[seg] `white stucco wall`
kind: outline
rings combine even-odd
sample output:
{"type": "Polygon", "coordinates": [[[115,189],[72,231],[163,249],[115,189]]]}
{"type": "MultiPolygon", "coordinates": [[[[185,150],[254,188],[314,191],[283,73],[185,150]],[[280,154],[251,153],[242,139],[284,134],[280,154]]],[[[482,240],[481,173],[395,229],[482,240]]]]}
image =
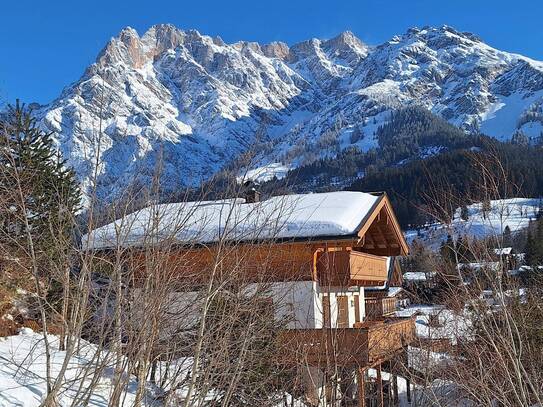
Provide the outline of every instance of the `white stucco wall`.
{"type": "MultiPolygon", "coordinates": [[[[316,327],[315,310],[319,300],[316,291],[316,283],[312,281],[297,281],[295,282],[281,282],[261,284],[249,284],[244,288],[248,295],[253,295],[256,291],[260,291],[263,297],[269,294],[276,310],[277,319],[284,319],[287,323],[286,328],[311,329],[316,327]]],[[[168,295],[167,303],[168,315],[168,329],[164,330],[165,335],[181,330],[193,328],[198,322],[202,312],[203,292],[173,292],[168,295]]],[[[133,292],[133,308],[137,315],[141,313],[141,318],[145,318],[144,304],[139,302],[142,298],[140,290],[136,289],[133,292]]]]}
{"type": "Polygon", "coordinates": [[[316,306],[318,302],[318,296],[316,290],[316,283],[312,281],[298,281],[294,282],[279,282],[270,284],[270,291],[273,293],[272,298],[277,311],[278,317],[286,317],[289,321],[286,328],[308,329],[312,329],[316,327],[316,306]]]}
{"type": "MultiPolygon", "coordinates": [[[[250,284],[245,288],[249,293],[258,290],[264,290],[269,293],[276,311],[277,319],[285,319],[287,323],[286,327],[290,329],[318,329],[323,327],[323,296],[330,296],[330,309],[331,327],[337,327],[338,319],[338,312],[337,297],[341,295],[348,297],[348,326],[353,328],[356,321],[355,314],[355,295],[358,295],[361,320],[365,319],[365,300],[363,287],[354,287],[350,290],[343,289],[336,287],[320,287],[316,281],[296,281],[294,282],[283,282],[267,283],[264,288],[257,284],[250,284]]],[[[170,302],[169,311],[172,321],[171,331],[193,327],[197,323],[200,316],[202,302],[201,293],[195,292],[178,292],[170,294],[170,302]]]]}

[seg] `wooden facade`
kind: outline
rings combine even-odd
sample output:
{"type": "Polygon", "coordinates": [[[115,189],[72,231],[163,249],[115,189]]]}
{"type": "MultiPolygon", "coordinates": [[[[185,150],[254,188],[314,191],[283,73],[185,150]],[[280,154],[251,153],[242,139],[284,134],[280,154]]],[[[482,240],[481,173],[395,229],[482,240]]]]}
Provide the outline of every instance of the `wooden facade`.
{"type": "Polygon", "coordinates": [[[356,250],[359,248],[347,248],[345,249],[327,250],[318,254],[317,261],[317,275],[321,285],[342,286],[350,286],[354,285],[363,286],[381,285],[387,280],[387,261],[386,257],[372,255],[356,250]]]}
{"type": "Polygon", "coordinates": [[[297,362],[301,361],[313,366],[326,367],[336,366],[351,367],[370,367],[387,359],[405,347],[415,339],[415,328],[411,318],[392,318],[385,320],[359,323],[356,328],[332,329],[326,329],[286,330],[281,333],[282,341],[286,344],[285,351],[281,356],[286,363],[297,362]]]}

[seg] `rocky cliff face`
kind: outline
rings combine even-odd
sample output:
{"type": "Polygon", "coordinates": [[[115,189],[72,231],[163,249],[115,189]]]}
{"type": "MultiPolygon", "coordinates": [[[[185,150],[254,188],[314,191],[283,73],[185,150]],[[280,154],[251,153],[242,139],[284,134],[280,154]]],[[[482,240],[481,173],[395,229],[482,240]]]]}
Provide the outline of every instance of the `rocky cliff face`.
{"type": "Polygon", "coordinates": [[[279,42],[268,44],[244,42],[226,45],[221,38],[202,35],[196,31],[184,31],[170,25],[156,25],[141,36],[133,29],[127,28],[109,42],[80,80],[65,89],[59,98],[38,111],[43,127],[55,132],[62,152],[75,169],[85,189],[89,187],[94,165],[98,164],[99,195],[104,198],[114,197],[127,186],[149,184],[160,166],[164,191],[173,191],[184,185],[195,185],[208,178],[242,153],[255,151],[255,165],[281,161],[293,166],[322,155],[332,154],[353,144],[364,150],[378,145],[373,133],[395,108],[411,104],[422,105],[468,131],[482,131],[501,139],[508,139],[519,129],[535,139],[543,129],[543,63],[492,48],[471,34],[458,32],[449,27],[413,29],[376,47],[369,47],[348,31],[326,41],[314,39],[290,46],[279,42]]]}

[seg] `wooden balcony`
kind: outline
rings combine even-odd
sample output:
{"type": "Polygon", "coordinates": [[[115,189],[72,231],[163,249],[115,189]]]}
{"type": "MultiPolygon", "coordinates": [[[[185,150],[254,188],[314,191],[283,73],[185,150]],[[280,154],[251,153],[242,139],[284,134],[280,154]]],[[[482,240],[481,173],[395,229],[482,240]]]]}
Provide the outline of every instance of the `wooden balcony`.
{"type": "Polygon", "coordinates": [[[318,256],[317,267],[320,285],[341,286],[349,286],[354,285],[373,286],[382,285],[386,281],[388,273],[387,262],[387,257],[377,256],[352,250],[344,250],[340,251],[335,251],[323,252],[318,256]]]}
{"type": "Polygon", "coordinates": [[[383,318],[383,317],[392,315],[397,309],[397,302],[396,298],[385,297],[377,298],[371,298],[365,297],[365,304],[366,318],[372,320],[383,318]]]}
{"type": "Polygon", "coordinates": [[[415,328],[414,321],[410,318],[390,318],[385,320],[360,323],[356,328],[284,330],[279,337],[283,345],[280,359],[288,364],[299,363],[315,366],[321,366],[366,367],[391,357],[410,343],[415,339],[415,328]]]}

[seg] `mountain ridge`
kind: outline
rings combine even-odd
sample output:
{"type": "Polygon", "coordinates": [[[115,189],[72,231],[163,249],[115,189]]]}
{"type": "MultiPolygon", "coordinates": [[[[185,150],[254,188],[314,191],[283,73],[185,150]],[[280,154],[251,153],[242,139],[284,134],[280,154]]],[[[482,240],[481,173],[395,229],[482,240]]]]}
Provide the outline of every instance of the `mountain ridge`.
{"type": "Polygon", "coordinates": [[[158,163],[162,167],[164,191],[171,192],[184,186],[197,185],[219,171],[240,155],[252,152],[254,166],[279,161],[293,167],[324,156],[331,156],[353,145],[364,151],[379,147],[375,132],[397,108],[419,104],[469,133],[483,132],[504,141],[520,130],[535,140],[543,130],[543,63],[515,54],[494,49],[472,34],[459,32],[448,26],[415,28],[380,45],[368,46],[348,31],[328,40],[312,39],[291,45],[279,42],[264,44],[241,41],[227,45],[221,38],[203,35],[195,30],[183,31],[171,25],[155,25],[141,35],[128,26],[109,41],[80,79],[66,88],[56,100],[36,111],[42,127],[56,133],[56,140],[69,165],[73,166],[86,191],[91,187],[94,163],[98,163],[99,197],[111,200],[129,185],[149,185],[155,177],[158,163]]]}

